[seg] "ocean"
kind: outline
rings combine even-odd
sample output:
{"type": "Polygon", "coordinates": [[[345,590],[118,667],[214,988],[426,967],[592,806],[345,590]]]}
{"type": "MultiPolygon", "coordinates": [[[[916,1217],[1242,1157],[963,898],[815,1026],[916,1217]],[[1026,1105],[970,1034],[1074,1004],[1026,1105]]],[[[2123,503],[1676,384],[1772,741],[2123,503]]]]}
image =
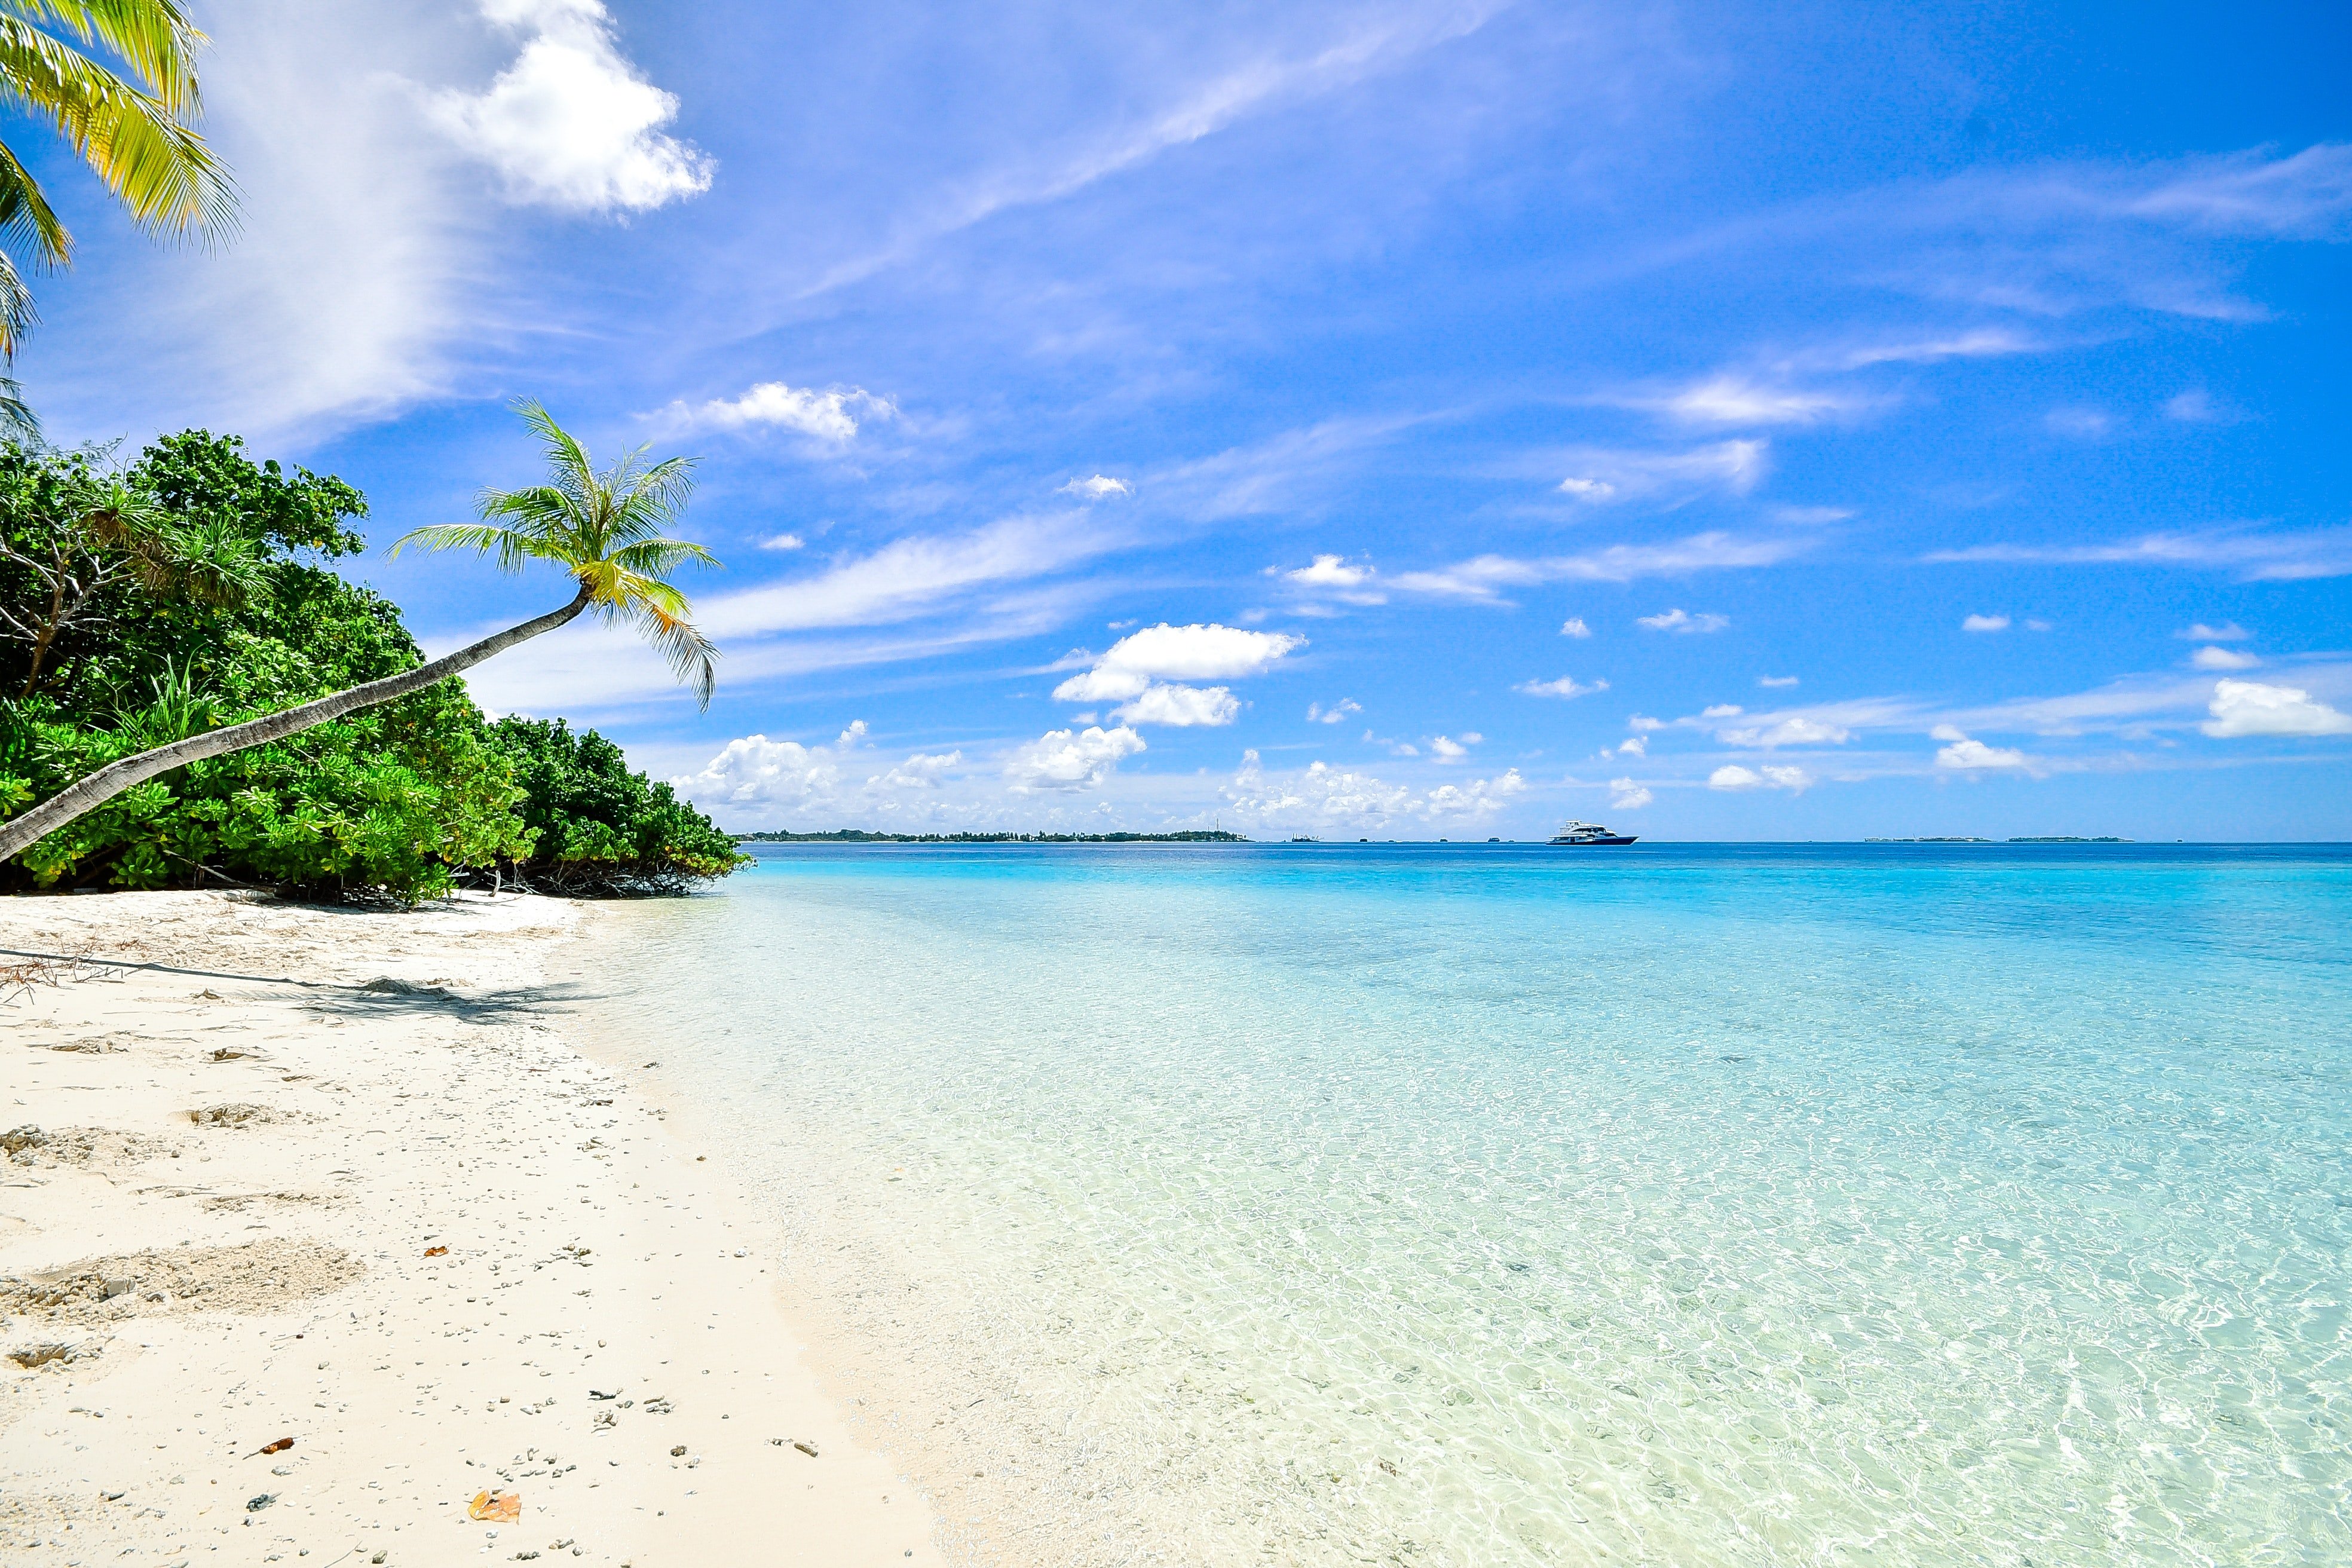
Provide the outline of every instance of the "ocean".
{"type": "Polygon", "coordinates": [[[638,1057],[745,1176],[831,1385],[927,1489],[956,1550],[1017,1563],[1822,1564],[2352,1563],[2352,847],[1653,844],[1618,850],[1478,844],[1202,847],[776,847],[711,896],[627,907],[604,924],[581,1027],[638,1057]]]}

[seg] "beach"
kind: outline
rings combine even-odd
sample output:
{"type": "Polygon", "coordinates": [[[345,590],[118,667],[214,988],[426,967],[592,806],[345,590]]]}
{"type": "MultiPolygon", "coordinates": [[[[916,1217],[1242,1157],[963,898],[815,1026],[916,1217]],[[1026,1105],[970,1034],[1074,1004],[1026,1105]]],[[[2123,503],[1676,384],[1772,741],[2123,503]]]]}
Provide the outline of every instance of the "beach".
{"type": "Polygon", "coordinates": [[[824,1394],[777,1302],[776,1263],[721,1167],[667,1128],[667,1109],[619,1069],[583,1057],[550,1020],[548,1001],[610,986],[578,963],[580,930],[603,910],[535,897],[460,897],[411,911],[314,908],[221,891],[0,900],[0,1031],[7,1064],[0,1201],[0,1545],[16,1563],[425,1563],[541,1560],[618,1564],[935,1562],[926,1503],[824,1394]]]}

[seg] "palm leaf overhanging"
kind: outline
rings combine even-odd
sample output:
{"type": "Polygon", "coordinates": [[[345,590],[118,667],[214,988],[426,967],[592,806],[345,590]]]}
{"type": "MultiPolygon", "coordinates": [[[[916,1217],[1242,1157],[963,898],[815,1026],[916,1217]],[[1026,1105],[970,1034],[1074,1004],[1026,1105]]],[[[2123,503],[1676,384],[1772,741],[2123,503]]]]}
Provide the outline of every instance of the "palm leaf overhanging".
{"type": "Polygon", "coordinates": [[[404,535],[393,548],[467,549],[491,555],[501,571],[515,572],[535,560],[556,563],[574,578],[589,609],[606,621],[634,624],[707,709],[715,689],[717,648],[691,624],[688,599],[668,578],[681,566],[719,564],[702,546],[665,534],[681,517],[691,494],[693,458],[677,458],[649,463],[646,446],[626,452],[600,473],[583,446],[536,400],[521,400],[516,409],[541,437],[551,478],[545,483],[513,490],[485,489],[478,500],[479,522],[427,526],[404,535]]]}
{"type": "MultiPolygon", "coordinates": [[[[0,104],[51,124],[144,229],[166,236],[225,232],[234,223],[234,185],[226,169],[191,123],[202,110],[194,58],[206,39],[177,0],[0,0],[0,104]],[[84,49],[110,55],[120,69],[84,49]]],[[[12,358],[37,317],[24,267],[61,267],[70,262],[74,239],[28,169],[11,150],[0,145],[0,361],[12,358]]]]}

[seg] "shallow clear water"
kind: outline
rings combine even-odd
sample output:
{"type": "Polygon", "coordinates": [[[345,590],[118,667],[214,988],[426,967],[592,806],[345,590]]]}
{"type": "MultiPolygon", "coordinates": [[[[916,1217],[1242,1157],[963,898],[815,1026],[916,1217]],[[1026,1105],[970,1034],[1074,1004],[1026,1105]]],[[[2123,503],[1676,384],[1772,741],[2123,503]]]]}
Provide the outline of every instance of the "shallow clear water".
{"type": "Polygon", "coordinates": [[[1642,847],[1620,851],[1486,846],[772,850],[715,898],[629,910],[614,925],[627,1005],[603,1008],[749,1163],[837,1371],[949,1515],[1007,1561],[1553,1563],[2341,1563],[2352,1560],[2352,850],[2145,847],[1642,847]]]}

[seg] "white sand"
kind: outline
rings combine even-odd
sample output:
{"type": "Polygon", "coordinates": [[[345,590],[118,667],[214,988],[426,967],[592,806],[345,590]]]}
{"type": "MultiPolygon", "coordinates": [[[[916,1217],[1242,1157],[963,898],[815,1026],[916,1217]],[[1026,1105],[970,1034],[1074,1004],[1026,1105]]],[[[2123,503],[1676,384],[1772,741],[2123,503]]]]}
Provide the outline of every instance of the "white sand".
{"type": "Polygon", "coordinates": [[[0,949],[129,961],[0,993],[0,1353],[66,1352],[31,1369],[0,1360],[0,1551],[9,1563],[443,1563],[527,1560],[655,1564],[936,1563],[927,1504],[882,1457],[856,1446],[777,1311],[773,1273],[737,1192],[663,1126],[661,1110],[572,1049],[532,1007],[546,961],[590,910],[537,898],[464,899],[408,915],[317,910],[201,892],[0,900],[0,949]],[[467,1503],[484,1489],[520,1493],[519,1523],[469,1521],[467,1503]]]}

